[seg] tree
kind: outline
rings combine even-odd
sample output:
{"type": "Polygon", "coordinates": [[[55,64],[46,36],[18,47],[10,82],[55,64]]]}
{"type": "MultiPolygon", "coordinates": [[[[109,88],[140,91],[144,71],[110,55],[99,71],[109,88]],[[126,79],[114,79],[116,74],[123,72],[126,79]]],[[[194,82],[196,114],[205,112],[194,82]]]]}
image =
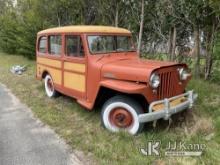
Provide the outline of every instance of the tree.
{"type": "Polygon", "coordinates": [[[200,50],[201,26],[202,20],[204,19],[203,10],[205,5],[205,1],[203,0],[191,1],[183,0],[179,0],[180,5],[178,9],[178,14],[177,16],[174,12],[173,16],[178,19],[185,23],[190,25],[192,30],[193,30],[194,46],[194,55],[195,59],[194,70],[195,77],[198,78],[200,75],[200,50]]]}
{"type": "Polygon", "coordinates": [[[0,48],[4,51],[12,54],[16,52],[17,46],[17,41],[16,36],[18,35],[17,28],[16,14],[13,10],[13,8],[12,1],[8,0],[4,1],[0,1],[0,5],[2,10],[0,12],[0,23],[1,21],[0,28],[0,48]]]}
{"type": "Polygon", "coordinates": [[[94,2],[91,3],[95,3],[97,11],[98,11],[97,16],[100,19],[96,22],[99,24],[110,25],[118,27],[124,27],[127,17],[129,17],[127,8],[128,6],[128,2],[130,1],[120,0],[110,0],[112,1],[106,0],[97,0],[97,2],[92,1],[94,2]]]}
{"type": "Polygon", "coordinates": [[[205,72],[204,76],[205,80],[209,79],[211,76],[213,66],[214,58],[214,47],[217,41],[219,27],[220,25],[220,7],[219,2],[215,0],[213,0],[206,2],[208,3],[206,8],[207,16],[205,22],[206,26],[205,31],[206,36],[205,37],[206,45],[205,43],[206,51],[206,57],[205,68],[205,72]]]}
{"type": "Polygon", "coordinates": [[[141,3],[141,12],[140,27],[139,33],[138,44],[137,51],[138,55],[140,55],[142,40],[143,32],[144,18],[144,8],[145,4],[144,0],[142,0],[141,3]]]}
{"type": "Polygon", "coordinates": [[[208,79],[212,76],[213,65],[217,57],[216,48],[217,36],[219,35],[220,19],[220,4],[219,0],[199,0],[195,1],[183,0],[115,0],[110,1],[106,0],[96,0],[92,1],[88,0],[52,0],[16,0],[16,4],[14,0],[0,0],[0,46],[3,51],[10,53],[16,53],[24,55],[28,57],[33,58],[35,54],[35,44],[37,32],[43,29],[59,26],[84,24],[89,25],[93,24],[98,25],[106,25],[122,27],[129,29],[133,34],[137,48],[138,55],[142,52],[143,56],[148,53],[155,55],[162,53],[167,53],[168,59],[172,61],[181,61],[185,59],[181,54],[187,55],[193,52],[194,62],[193,69],[196,77],[199,77],[203,68],[200,63],[200,58],[205,58],[204,73],[204,78],[208,79]],[[193,43],[193,51],[191,49],[191,43],[193,43]]]}

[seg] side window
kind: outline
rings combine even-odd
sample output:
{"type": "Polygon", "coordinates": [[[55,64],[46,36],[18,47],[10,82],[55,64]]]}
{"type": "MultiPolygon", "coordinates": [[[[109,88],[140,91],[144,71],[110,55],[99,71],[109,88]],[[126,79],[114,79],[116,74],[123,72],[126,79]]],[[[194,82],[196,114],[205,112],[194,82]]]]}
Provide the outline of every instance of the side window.
{"type": "Polygon", "coordinates": [[[46,53],[47,39],[44,35],[43,37],[40,37],[38,45],[38,51],[41,53],[46,53]]]}
{"type": "Polygon", "coordinates": [[[61,35],[52,35],[50,36],[49,37],[49,45],[48,43],[49,49],[49,54],[54,55],[61,55],[62,47],[62,39],[61,35]]]}
{"type": "Polygon", "coordinates": [[[66,56],[73,57],[84,57],[84,55],[83,44],[80,36],[77,36],[69,35],[65,37],[66,43],[65,49],[66,53],[66,56]]]}

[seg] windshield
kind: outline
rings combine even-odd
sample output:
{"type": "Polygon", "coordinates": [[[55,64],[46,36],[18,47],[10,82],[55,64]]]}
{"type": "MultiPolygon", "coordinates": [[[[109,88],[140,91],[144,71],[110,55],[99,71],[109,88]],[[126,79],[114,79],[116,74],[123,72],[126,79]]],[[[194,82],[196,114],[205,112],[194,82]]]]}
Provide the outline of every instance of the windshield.
{"type": "Polygon", "coordinates": [[[96,35],[92,36],[88,36],[88,42],[90,51],[92,54],[99,53],[105,53],[116,52],[120,52],[135,51],[133,44],[132,46],[132,41],[130,36],[111,36],[103,35],[97,36],[99,35],[96,35]]]}

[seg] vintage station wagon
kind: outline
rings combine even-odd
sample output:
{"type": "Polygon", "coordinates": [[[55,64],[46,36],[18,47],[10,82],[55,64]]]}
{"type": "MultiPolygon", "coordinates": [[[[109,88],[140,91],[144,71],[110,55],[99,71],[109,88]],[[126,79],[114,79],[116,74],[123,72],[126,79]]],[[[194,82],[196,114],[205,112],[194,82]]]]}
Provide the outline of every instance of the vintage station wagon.
{"type": "Polygon", "coordinates": [[[150,60],[140,59],[133,44],[132,39],[131,32],[125,29],[105,26],[68,26],[64,27],[53,28],[41,31],[37,34],[36,51],[36,58],[37,62],[36,75],[37,79],[45,81],[45,91],[48,97],[52,97],[56,96],[58,92],[67,95],[76,99],[78,103],[87,109],[92,110],[94,106],[102,104],[101,119],[104,127],[113,132],[124,130],[132,134],[136,134],[142,130],[144,123],[158,120],[162,118],[167,120],[174,114],[192,107],[194,101],[197,96],[193,91],[185,91],[186,86],[191,77],[185,64],[179,64],[171,62],[165,62],[150,60]]]}

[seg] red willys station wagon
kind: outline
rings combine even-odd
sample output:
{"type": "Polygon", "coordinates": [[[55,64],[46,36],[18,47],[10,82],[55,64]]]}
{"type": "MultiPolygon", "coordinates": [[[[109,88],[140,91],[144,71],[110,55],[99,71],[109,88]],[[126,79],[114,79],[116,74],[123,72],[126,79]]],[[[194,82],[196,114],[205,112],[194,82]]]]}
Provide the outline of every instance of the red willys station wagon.
{"type": "Polygon", "coordinates": [[[37,79],[44,80],[45,87],[45,91],[48,97],[52,97],[56,96],[58,92],[66,95],[75,98],[77,102],[87,109],[92,110],[94,106],[102,104],[101,119],[104,127],[113,132],[117,132],[122,129],[132,134],[136,134],[143,129],[144,123],[155,121],[162,118],[168,120],[172,115],[192,107],[197,95],[192,91],[185,90],[191,76],[186,65],[172,62],[165,62],[152,60],[140,59],[135,49],[132,39],[132,35],[130,31],[122,28],[103,26],[67,26],[48,29],[41,31],[37,34],[36,51],[36,59],[37,63],[36,74],[37,79]]]}

